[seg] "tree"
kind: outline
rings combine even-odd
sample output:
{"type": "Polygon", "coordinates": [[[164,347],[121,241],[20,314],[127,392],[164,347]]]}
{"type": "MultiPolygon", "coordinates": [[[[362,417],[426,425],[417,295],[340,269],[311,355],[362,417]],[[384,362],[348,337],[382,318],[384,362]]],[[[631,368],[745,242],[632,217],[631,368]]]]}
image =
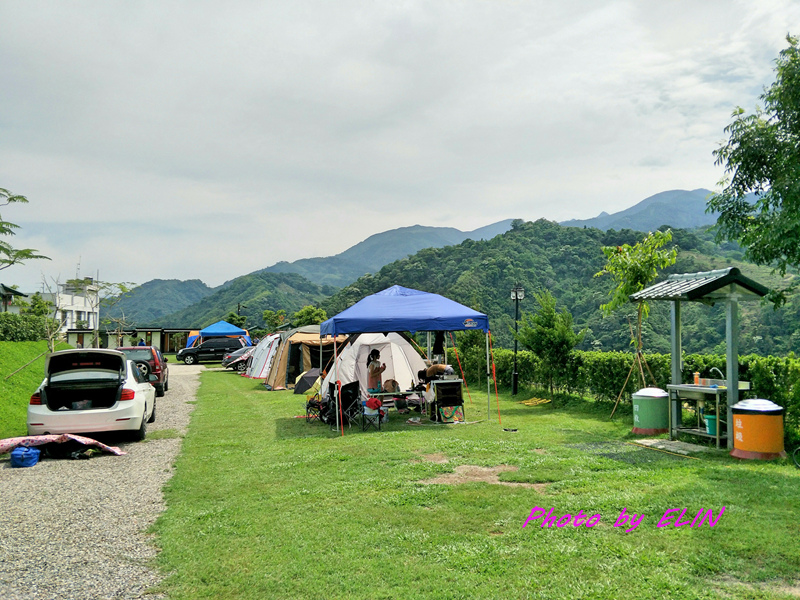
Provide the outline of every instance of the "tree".
{"type": "MultiPolygon", "coordinates": [[[[607,260],[606,265],[595,277],[610,274],[617,286],[610,292],[611,298],[610,302],[599,306],[606,317],[621,307],[630,303],[629,296],[646,288],[658,276],[658,270],[673,265],[677,259],[677,248],[660,249],[672,240],[671,230],[663,231],[651,232],[641,241],[633,245],[625,244],[618,246],[603,246],[602,250],[607,260]]],[[[642,346],[642,322],[649,312],[649,304],[641,299],[637,304],[637,324],[635,337],[632,341],[640,354],[642,346]]]]}
{"type": "Polygon", "coordinates": [[[237,327],[243,328],[247,320],[247,317],[243,315],[238,315],[231,311],[225,316],[223,320],[237,327]]]}
{"type": "Polygon", "coordinates": [[[800,266],[800,50],[797,37],[788,35],[789,47],[782,51],[776,61],[776,80],[760,97],[764,105],[748,116],[740,106],[732,113],[733,122],[724,129],[730,139],[713,152],[716,164],[725,166],[725,177],[718,183],[724,189],[709,199],[706,210],[719,212],[717,224],[717,241],[727,240],[736,241],[745,247],[745,256],[757,264],[772,265],[783,277],[787,268],[800,266]]]}
{"type": "Polygon", "coordinates": [[[301,327],[306,325],[319,324],[326,320],[327,316],[325,310],[315,307],[311,305],[307,305],[294,314],[292,318],[293,327],[301,327]]]}
{"type": "Polygon", "coordinates": [[[263,317],[266,327],[267,333],[273,333],[285,323],[286,319],[286,311],[282,309],[277,311],[267,310],[263,310],[263,317]]]}
{"type": "MultiPolygon", "coordinates": [[[[658,270],[673,265],[677,259],[677,248],[662,249],[672,238],[671,230],[651,232],[642,240],[633,245],[625,244],[618,246],[603,246],[602,250],[607,260],[606,265],[595,277],[610,274],[617,285],[611,292],[611,301],[600,306],[605,316],[630,302],[630,295],[645,289],[658,275],[658,270]]],[[[647,366],[642,353],[642,330],[643,320],[649,313],[649,304],[641,299],[637,303],[637,314],[636,329],[632,341],[636,348],[635,357],[628,375],[618,396],[611,414],[612,418],[633,371],[636,367],[643,387],[647,386],[643,366],[647,366]]]]}
{"type": "MultiPolygon", "coordinates": [[[[8,243],[0,239],[0,271],[16,264],[20,264],[27,260],[40,259],[50,260],[48,257],[38,254],[36,249],[15,249],[8,243]]],[[[12,194],[9,190],[0,188],[0,207],[16,203],[28,203],[28,199],[24,196],[12,194]]],[[[2,220],[2,216],[0,216],[0,236],[10,236],[15,234],[15,230],[19,229],[19,225],[2,220]]]]}
{"type": "Polygon", "coordinates": [[[531,351],[539,358],[551,397],[553,394],[554,382],[558,376],[562,375],[568,362],[569,355],[573,348],[582,341],[584,331],[578,333],[574,331],[572,314],[563,307],[559,312],[556,308],[556,300],[548,289],[533,296],[540,308],[533,314],[523,313],[517,338],[524,347],[531,351]]]}
{"type": "Polygon", "coordinates": [[[31,296],[30,302],[24,303],[27,305],[20,308],[20,314],[32,314],[38,316],[48,316],[53,311],[54,305],[53,303],[43,298],[38,291],[31,296]]]}

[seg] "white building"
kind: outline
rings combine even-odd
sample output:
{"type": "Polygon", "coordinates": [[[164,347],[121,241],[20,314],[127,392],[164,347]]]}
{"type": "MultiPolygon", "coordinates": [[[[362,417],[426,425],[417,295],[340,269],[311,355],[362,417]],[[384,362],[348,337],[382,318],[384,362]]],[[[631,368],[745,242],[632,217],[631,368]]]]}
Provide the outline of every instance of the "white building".
{"type": "Polygon", "coordinates": [[[70,329],[94,330],[99,324],[99,289],[93,278],[83,278],[81,283],[77,286],[73,283],[59,284],[57,293],[41,293],[42,298],[47,301],[52,302],[54,306],[58,308],[58,317],[62,324],[60,332],[65,333],[70,329]]]}

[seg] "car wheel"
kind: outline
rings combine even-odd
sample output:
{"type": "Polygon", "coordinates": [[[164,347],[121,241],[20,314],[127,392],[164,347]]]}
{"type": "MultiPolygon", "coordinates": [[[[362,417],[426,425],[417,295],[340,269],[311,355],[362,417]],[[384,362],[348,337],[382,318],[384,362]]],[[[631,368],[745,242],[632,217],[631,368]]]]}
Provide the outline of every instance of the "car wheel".
{"type": "Polygon", "coordinates": [[[236,369],[237,371],[242,372],[246,370],[247,369],[247,365],[245,361],[241,361],[236,364],[236,369]]]}
{"type": "Polygon", "coordinates": [[[155,422],[156,418],[156,408],[157,404],[155,398],[154,401],[152,412],[150,418],[146,422],[151,423],[155,422]]]}
{"type": "Polygon", "coordinates": [[[162,385],[154,385],[156,392],[156,397],[163,397],[165,394],[165,387],[162,383],[162,385]]]}
{"type": "Polygon", "coordinates": [[[147,426],[146,411],[142,416],[140,428],[134,433],[134,439],[137,441],[142,441],[146,438],[147,430],[147,426]]]}
{"type": "Polygon", "coordinates": [[[140,372],[143,377],[147,378],[150,373],[150,366],[147,362],[143,361],[136,361],[135,365],[136,364],[140,372]]]}
{"type": "Polygon", "coordinates": [[[192,354],[188,354],[183,359],[185,364],[190,365],[194,364],[196,361],[196,356],[192,354]]]}
{"type": "Polygon", "coordinates": [[[163,388],[164,392],[168,391],[169,387],[168,386],[168,379],[169,378],[165,379],[163,388]]]}

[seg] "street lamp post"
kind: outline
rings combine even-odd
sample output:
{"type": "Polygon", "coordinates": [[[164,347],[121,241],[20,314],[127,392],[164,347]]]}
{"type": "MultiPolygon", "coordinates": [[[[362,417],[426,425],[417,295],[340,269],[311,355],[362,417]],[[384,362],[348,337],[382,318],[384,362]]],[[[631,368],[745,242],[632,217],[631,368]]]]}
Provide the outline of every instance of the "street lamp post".
{"type": "Polygon", "coordinates": [[[515,327],[514,350],[514,360],[512,378],[512,395],[516,395],[518,391],[517,353],[518,349],[518,341],[517,337],[518,333],[519,307],[519,301],[524,298],[524,289],[517,283],[511,291],[511,297],[515,302],[515,327]]]}

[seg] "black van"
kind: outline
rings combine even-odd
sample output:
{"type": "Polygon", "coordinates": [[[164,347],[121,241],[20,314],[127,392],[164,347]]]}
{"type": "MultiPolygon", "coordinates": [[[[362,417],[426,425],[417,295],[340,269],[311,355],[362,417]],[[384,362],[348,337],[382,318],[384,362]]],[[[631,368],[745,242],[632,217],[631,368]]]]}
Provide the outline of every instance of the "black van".
{"type": "Polygon", "coordinates": [[[181,360],[188,365],[206,361],[211,361],[220,362],[226,354],[239,349],[246,345],[245,340],[240,337],[220,337],[205,339],[201,344],[188,348],[181,349],[177,354],[177,360],[181,360]]]}

